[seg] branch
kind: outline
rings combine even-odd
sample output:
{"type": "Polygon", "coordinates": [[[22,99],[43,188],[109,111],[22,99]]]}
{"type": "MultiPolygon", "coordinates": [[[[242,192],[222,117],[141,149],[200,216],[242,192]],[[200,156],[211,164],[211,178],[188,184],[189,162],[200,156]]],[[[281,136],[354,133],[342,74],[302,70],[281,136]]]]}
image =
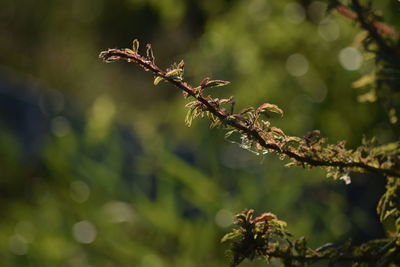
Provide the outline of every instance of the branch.
{"type": "Polygon", "coordinates": [[[375,42],[379,45],[381,49],[389,49],[388,45],[387,45],[385,40],[381,34],[388,36],[394,40],[398,40],[398,34],[396,30],[392,27],[384,23],[373,18],[372,19],[368,18],[365,14],[367,13],[365,9],[361,5],[358,0],[352,0],[352,7],[351,5],[352,10],[345,6],[339,3],[335,3],[335,7],[334,7],[339,14],[353,21],[359,22],[362,29],[366,30],[375,42]]]}
{"type": "Polygon", "coordinates": [[[400,261],[400,254],[399,237],[384,239],[371,240],[358,246],[354,246],[349,242],[342,244],[335,244],[329,243],[314,250],[307,246],[306,238],[302,237],[295,239],[292,236],[286,229],[286,222],[280,220],[272,213],[264,213],[253,219],[254,210],[249,209],[240,213],[235,216],[235,224],[239,226],[223,237],[221,241],[230,243],[231,247],[229,251],[231,255],[231,267],[237,266],[245,259],[253,260],[256,257],[265,257],[268,261],[272,258],[280,260],[287,266],[306,266],[315,262],[323,260],[327,261],[331,264],[341,262],[374,264],[374,266],[386,266],[392,262],[400,261]]]}
{"type": "MultiPolygon", "coordinates": [[[[339,14],[359,24],[359,27],[365,31],[366,35],[362,43],[365,51],[373,53],[376,57],[375,61],[377,65],[374,76],[378,77],[375,87],[379,90],[382,86],[382,82],[388,84],[390,89],[394,91],[398,91],[399,80],[398,75],[400,69],[399,60],[400,62],[399,35],[393,27],[384,23],[381,17],[369,7],[362,6],[358,0],[352,0],[350,5],[347,7],[334,0],[331,1],[334,1],[333,6],[339,14]]],[[[375,79],[371,79],[370,82],[364,83],[364,85],[371,83],[375,79]]],[[[362,85],[356,87],[362,87],[362,85]]]]}
{"type": "Polygon", "coordinates": [[[134,49],[109,49],[100,53],[99,57],[106,62],[111,62],[119,60],[124,60],[135,63],[140,66],[146,71],[150,71],[155,77],[155,85],[163,80],[173,85],[184,92],[185,97],[191,96],[197,100],[186,105],[191,108],[192,116],[207,115],[215,126],[224,126],[234,132],[241,133],[242,147],[257,153],[267,153],[273,151],[277,153],[283,158],[288,157],[291,161],[290,165],[294,165],[306,167],[321,166],[326,167],[329,175],[337,179],[350,172],[371,172],[399,178],[400,170],[396,164],[397,152],[388,156],[379,154],[375,147],[362,146],[355,150],[346,150],[343,142],[333,145],[322,146],[326,139],[319,137],[319,131],[313,131],[302,137],[286,136],[280,128],[270,127],[269,122],[259,120],[261,113],[274,112],[283,115],[283,111],[273,104],[265,104],[256,109],[250,108],[244,110],[237,114],[230,114],[221,104],[232,103],[233,98],[227,99],[213,99],[209,96],[204,96],[203,92],[205,88],[225,85],[229,83],[224,81],[204,79],[199,87],[194,87],[183,80],[183,62],[166,71],[161,70],[155,63],[153,53],[149,44],[146,58],[138,54],[138,41],[134,40],[134,49]]]}

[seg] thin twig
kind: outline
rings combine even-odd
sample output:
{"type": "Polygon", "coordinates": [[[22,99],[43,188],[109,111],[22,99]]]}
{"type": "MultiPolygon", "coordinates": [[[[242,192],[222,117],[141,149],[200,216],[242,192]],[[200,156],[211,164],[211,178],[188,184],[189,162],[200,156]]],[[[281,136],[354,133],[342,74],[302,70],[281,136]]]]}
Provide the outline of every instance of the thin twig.
{"type": "Polygon", "coordinates": [[[265,141],[254,127],[248,126],[238,120],[230,119],[230,114],[223,110],[212,105],[209,100],[200,94],[197,94],[195,87],[182,80],[177,80],[166,75],[167,73],[157,66],[150,60],[141,56],[137,53],[133,53],[122,49],[109,49],[100,53],[99,57],[108,62],[122,59],[129,62],[133,62],[141,66],[144,70],[152,72],[155,76],[159,76],[179,89],[201,102],[206,108],[210,112],[225,124],[229,125],[245,134],[250,138],[257,141],[263,148],[272,150],[285,155],[299,162],[306,163],[312,166],[328,166],[342,168],[360,168],[366,171],[385,175],[400,178],[400,171],[398,170],[375,167],[361,162],[346,162],[330,160],[317,159],[307,156],[303,156],[289,148],[282,148],[275,144],[270,144],[265,141]]]}

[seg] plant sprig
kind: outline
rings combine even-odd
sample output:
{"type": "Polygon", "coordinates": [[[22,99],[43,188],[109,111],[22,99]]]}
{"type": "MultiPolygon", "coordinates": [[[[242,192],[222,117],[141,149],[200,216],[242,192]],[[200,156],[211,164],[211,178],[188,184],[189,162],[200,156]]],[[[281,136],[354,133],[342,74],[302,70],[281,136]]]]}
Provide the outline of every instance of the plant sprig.
{"type": "Polygon", "coordinates": [[[399,237],[371,240],[360,245],[356,246],[349,242],[338,244],[329,243],[315,249],[308,247],[305,237],[295,238],[288,232],[286,222],[279,220],[275,214],[268,212],[262,214],[254,218],[254,209],[248,209],[234,216],[234,224],[238,226],[230,232],[224,235],[221,242],[230,244],[229,254],[232,267],[239,265],[243,260],[247,259],[252,260],[258,257],[262,257],[269,262],[274,259],[278,259],[286,266],[307,266],[321,260],[328,261],[330,267],[334,264],[352,263],[352,266],[359,266],[366,263],[375,266],[386,266],[391,262],[395,262],[400,260],[400,250],[399,237]]]}
{"type": "Polygon", "coordinates": [[[291,161],[287,166],[315,167],[320,166],[325,167],[329,176],[338,179],[351,172],[372,172],[394,177],[400,178],[399,161],[399,143],[393,143],[394,149],[385,153],[379,153],[381,148],[372,141],[366,142],[355,150],[345,149],[345,142],[340,142],[336,144],[326,144],[326,139],[321,137],[318,131],[313,131],[302,137],[287,136],[282,129],[270,125],[270,122],[259,118],[266,113],[276,113],[283,116],[283,111],[276,105],[268,103],[263,104],[257,108],[247,108],[237,113],[233,113],[233,97],[225,99],[213,98],[209,95],[205,96],[205,88],[218,87],[228,85],[228,81],[204,79],[199,86],[192,86],[183,78],[184,66],[183,60],[178,64],[174,63],[170,68],[164,71],[156,65],[154,56],[151,46],[147,44],[147,58],[139,55],[139,41],[133,40],[133,49],[109,49],[100,53],[99,57],[106,62],[111,62],[122,60],[134,63],[153,74],[155,86],[162,81],[168,82],[182,91],[185,98],[192,97],[196,100],[187,104],[189,111],[185,120],[189,127],[195,117],[208,117],[211,121],[211,127],[222,127],[227,129],[231,134],[237,132],[241,137],[241,146],[256,153],[263,153],[274,152],[278,153],[281,159],[287,158],[291,161]],[[227,103],[231,105],[230,111],[224,107],[227,103]]]}

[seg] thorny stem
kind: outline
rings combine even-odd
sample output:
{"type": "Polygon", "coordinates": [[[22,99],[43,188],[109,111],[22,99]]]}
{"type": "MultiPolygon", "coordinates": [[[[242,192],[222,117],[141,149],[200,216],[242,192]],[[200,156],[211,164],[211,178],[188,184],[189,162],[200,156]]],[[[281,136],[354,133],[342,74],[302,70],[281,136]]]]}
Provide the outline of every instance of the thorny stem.
{"type": "Polygon", "coordinates": [[[144,70],[152,72],[155,76],[159,76],[176,87],[199,101],[205,106],[207,110],[220,119],[223,123],[231,126],[259,143],[263,147],[285,155],[299,162],[306,163],[312,166],[329,166],[341,168],[360,168],[370,172],[381,174],[394,177],[400,178],[400,171],[396,170],[376,167],[360,162],[347,162],[317,159],[308,156],[304,156],[297,153],[290,148],[281,148],[275,144],[269,144],[262,138],[256,128],[246,125],[240,121],[229,118],[230,114],[223,110],[211,104],[208,99],[200,94],[196,94],[196,89],[185,81],[177,80],[167,76],[165,71],[162,70],[151,61],[141,56],[137,53],[128,52],[122,49],[109,49],[100,53],[99,57],[106,61],[112,61],[122,59],[129,62],[133,62],[141,66],[144,70]]]}

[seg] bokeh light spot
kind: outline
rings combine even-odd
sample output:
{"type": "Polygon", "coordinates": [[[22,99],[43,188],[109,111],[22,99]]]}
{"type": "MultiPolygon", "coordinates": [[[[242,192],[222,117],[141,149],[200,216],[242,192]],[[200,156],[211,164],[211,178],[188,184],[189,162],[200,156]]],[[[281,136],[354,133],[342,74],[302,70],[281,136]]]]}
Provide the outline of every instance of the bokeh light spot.
{"type": "Polygon", "coordinates": [[[303,7],[299,4],[294,2],[290,3],[288,3],[284,8],[284,14],[287,20],[292,23],[294,24],[298,24],[304,21],[305,19],[305,11],[303,7]]]}
{"type": "Polygon", "coordinates": [[[157,255],[153,254],[147,254],[142,257],[141,265],[139,266],[146,267],[162,267],[164,266],[161,260],[157,255]]]}
{"type": "Polygon", "coordinates": [[[324,18],[326,15],[327,8],[327,4],[323,2],[319,1],[313,1],[308,7],[307,9],[308,15],[312,21],[317,23],[324,19],[324,18]]]}
{"type": "Polygon", "coordinates": [[[64,108],[64,98],[63,94],[58,91],[49,89],[49,90],[44,91],[40,96],[38,102],[39,107],[42,112],[47,115],[55,115],[61,112],[64,108]]]}
{"type": "Polygon", "coordinates": [[[228,210],[224,209],[222,209],[218,211],[215,216],[215,221],[218,226],[222,227],[226,227],[230,226],[233,222],[233,213],[228,210]]]}
{"type": "Polygon", "coordinates": [[[90,189],[88,185],[82,181],[75,181],[71,183],[70,188],[70,197],[75,201],[79,203],[83,203],[83,202],[87,201],[90,195],[90,189]]]}
{"type": "Polygon", "coordinates": [[[334,41],[338,39],[340,35],[340,29],[337,23],[333,20],[328,18],[320,22],[318,26],[318,33],[324,40],[329,42],[334,41]]]}
{"type": "Polygon", "coordinates": [[[32,242],[34,238],[35,232],[35,227],[31,222],[27,221],[19,221],[15,226],[15,233],[22,235],[28,242],[32,242]]]}
{"type": "Polygon", "coordinates": [[[339,54],[339,59],[340,63],[344,69],[351,71],[358,70],[361,66],[363,60],[360,52],[356,49],[352,47],[347,47],[343,49],[342,49],[339,54]]]}
{"type": "Polygon", "coordinates": [[[95,239],[97,235],[97,232],[95,227],[91,222],[84,220],[74,224],[73,229],[73,235],[76,241],[80,243],[87,244],[88,244],[92,243],[95,239]]]}
{"type": "Polygon", "coordinates": [[[254,21],[262,21],[268,18],[271,12],[271,9],[267,1],[263,0],[252,0],[248,5],[248,10],[249,14],[254,21]]]}
{"type": "Polygon", "coordinates": [[[17,255],[25,255],[28,251],[28,245],[27,241],[25,237],[19,234],[14,234],[16,235],[11,236],[9,240],[9,248],[11,252],[17,255]]]}
{"type": "Polygon", "coordinates": [[[107,134],[111,123],[116,111],[116,107],[112,99],[107,96],[100,96],[96,98],[96,100],[91,108],[88,125],[88,134],[94,139],[100,140],[104,138],[107,134]]]}
{"type": "Polygon", "coordinates": [[[51,129],[54,135],[60,137],[66,136],[70,131],[71,129],[69,121],[64,117],[62,116],[58,116],[54,118],[53,118],[51,122],[51,129]]]}
{"type": "Polygon", "coordinates": [[[309,64],[307,58],[301,54],[297,53],[289,56],[286,62],[286,68],[289,73],[290,74],[297,77],[302,76],[307,73],[307,72],[309,68],[309,64]]]}
{"type": "Polygon", "coordinates": [[[126,203],[118,201],[112,201],[107,203],[103,206],[103,210],[109,220],[114,223],[129,222],[133,221],[134,217],[135,214],[133,209],[132,206],[126,203]]]}
{"type": "Polygon", "coordinates": [[[349,219],[344,216],[345,215],[340,214],[336,216],[335,216],[332,221],[330,225],[330,227],[332,231],[335,236],[341,236],[347,233],[351,226],[349,222],[349,219]]]}

